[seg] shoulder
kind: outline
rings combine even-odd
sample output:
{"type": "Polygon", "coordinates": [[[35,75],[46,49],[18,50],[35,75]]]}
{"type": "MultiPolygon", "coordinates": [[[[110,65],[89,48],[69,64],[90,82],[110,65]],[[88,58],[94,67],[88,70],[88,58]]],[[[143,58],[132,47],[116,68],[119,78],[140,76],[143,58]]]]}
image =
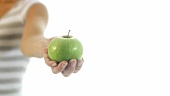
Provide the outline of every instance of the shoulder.
{"type": "Polygon", "coordinates": [[[26,19],[33,19],[42,18],[46,20],[48,19],[48,11],[46,7],[43,3],[39,2],[38,3],[34,3],[28,10],[26,14],[26,19]]]}
{"type": "Polygon", "coordinates": [[[43,11],[47,11],[47,10],[46,6],[42,3],[40,2],[36,2],[38,3],[34,3],[29,9],[28,12],[31,11],[35,11],[33,10],[37,11],[41,11],[39,12],[43,11]]]}

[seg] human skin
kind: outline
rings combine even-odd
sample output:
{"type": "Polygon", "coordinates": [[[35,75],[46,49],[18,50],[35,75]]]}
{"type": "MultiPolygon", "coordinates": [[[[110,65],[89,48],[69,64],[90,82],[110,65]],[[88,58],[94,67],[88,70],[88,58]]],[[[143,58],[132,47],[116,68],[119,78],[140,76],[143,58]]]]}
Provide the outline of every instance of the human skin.
{"type": "MultiPolygon", "coordinates": [[[[61,73],[66,77],[70,76],[73,73],[77,73],[81,68],[83,64],[84,60],[82,59],[78,60],[74,59],[71,59],[68,63],[67,61],[63,61],[58,64],[57,62],[53,61],[50,60],[48,54],[48,45],[52,38],[45,38],[44,35],[44,31],[47,25],[48,21],[48,11],[46,7],[41,3],[36,3],[30,7],[26,15],[25,20],[25,24],[21,42],[20,44],[20,48],[24,55],[28,57],[44,58],[45,63],[49,66],[54,74],[61,73]]],[[[7,12],[16,4],[18,0],[0,0],[0,10],[1,8],[0,15],[0,20],[6,12],[7,12]]]]}

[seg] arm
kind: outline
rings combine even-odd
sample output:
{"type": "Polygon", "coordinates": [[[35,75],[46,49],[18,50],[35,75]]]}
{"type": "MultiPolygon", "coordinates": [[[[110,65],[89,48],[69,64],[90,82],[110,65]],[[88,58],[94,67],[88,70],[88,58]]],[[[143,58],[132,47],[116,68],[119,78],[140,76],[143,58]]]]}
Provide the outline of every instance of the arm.
{"type": "Polygon", "coordinates": [[[43,56],[42,51],[46,44],[47,43],[49,42],[47,38],[45,38],[43,34],[47,24],[48,20],[48,13],[46,8],[43,4],[39,3],[32,5],[30,9],[28,11],[25,18],[25,25],[23,34],[20,47],[21,51],[28,57],[35,57],[42,58],[43,56]]]}
{"type": "Polygon", "coordinates": [[[50,39],[45,38],[43,34],[47,24],[48,20],[48,15],[46,7],[42,4],[38,3],[40,4],[34,4],[28,11],[27,16],[26,14],[25,26],[21,42],[20,48],[24,55],[28,57],[35,57],[40,58],[44,57],[45,63],[49,66],[50,66],[53,73],[56,74],[61,72],[65,77],[69,76],[72,73],[77,73],[81,68],[84,61],[83,59],[81,60],[77,60],[73,59],[68,62],[67,61],[63,61],[58,64],[56,63],[58,62],[52,61],[50,60],[48,54],[48,45],[50,41],[50,39]]]}

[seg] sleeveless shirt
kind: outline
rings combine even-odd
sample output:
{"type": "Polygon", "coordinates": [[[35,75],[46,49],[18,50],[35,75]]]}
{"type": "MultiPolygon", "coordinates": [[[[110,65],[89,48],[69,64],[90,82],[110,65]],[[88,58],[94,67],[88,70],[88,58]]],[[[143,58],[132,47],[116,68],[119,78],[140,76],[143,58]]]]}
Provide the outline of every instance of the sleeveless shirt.
{"type": "Polygon", "coordinates": [[[29,62],[29,58],[25,57],[22,53],[19,48],[22,35],[24,27],[25,16],[28,10],[33,4],[38,3],[38,0],[18,0],[18,2],[1,18],[0,19],[0,96],[22,96],[22,82],[23,76],[26,70],[27,66],[29,62]]]}

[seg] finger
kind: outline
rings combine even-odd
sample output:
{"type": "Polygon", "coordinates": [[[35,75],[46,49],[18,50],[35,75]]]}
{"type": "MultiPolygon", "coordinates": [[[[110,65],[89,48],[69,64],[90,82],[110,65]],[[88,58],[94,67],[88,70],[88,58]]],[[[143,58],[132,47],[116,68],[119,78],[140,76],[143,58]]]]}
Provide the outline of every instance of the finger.
{"type": "Polygon", "coordinates": [[[77,61],[77,65],[73,73],[77,73],[81,68],[84,62],[84,60],[82,59],[78,60],[77,61]]]}
{"type": "Polygon", "coordinates": [[[77,60],[75,59],[71,59],[69,62],[68,66],[65,68],[66,69],[62,71],[63,76],[67,77],[72,73],[74,72],[77,62],[77,60]]]}
{"type": "Polygon", "coordinates": [[[47,58],[45,59],[44,57],[45,62],[48,66],[53,67],[57,66],[57,62],[55,61],[51,61],[51,60],[47,58]]]}
{"type": "Polygon", "coordinates": [[[46,47],[44,50],[44,55],[43,53],[44,60],[47,65],[51,67],[57,66],[57,62],[53,61],[51,61],[48,55],[48,51],[46,47]]]}
{"type": "Polygon", "coordinates": [[[52,71],[54,74],[58,74],[58,73],[63,71],[66,67],[68,64],[68,62],[66,61],[62,61],[62,62],[57,65],[59,66],[53,67],[52,66],[52,71]]]}

